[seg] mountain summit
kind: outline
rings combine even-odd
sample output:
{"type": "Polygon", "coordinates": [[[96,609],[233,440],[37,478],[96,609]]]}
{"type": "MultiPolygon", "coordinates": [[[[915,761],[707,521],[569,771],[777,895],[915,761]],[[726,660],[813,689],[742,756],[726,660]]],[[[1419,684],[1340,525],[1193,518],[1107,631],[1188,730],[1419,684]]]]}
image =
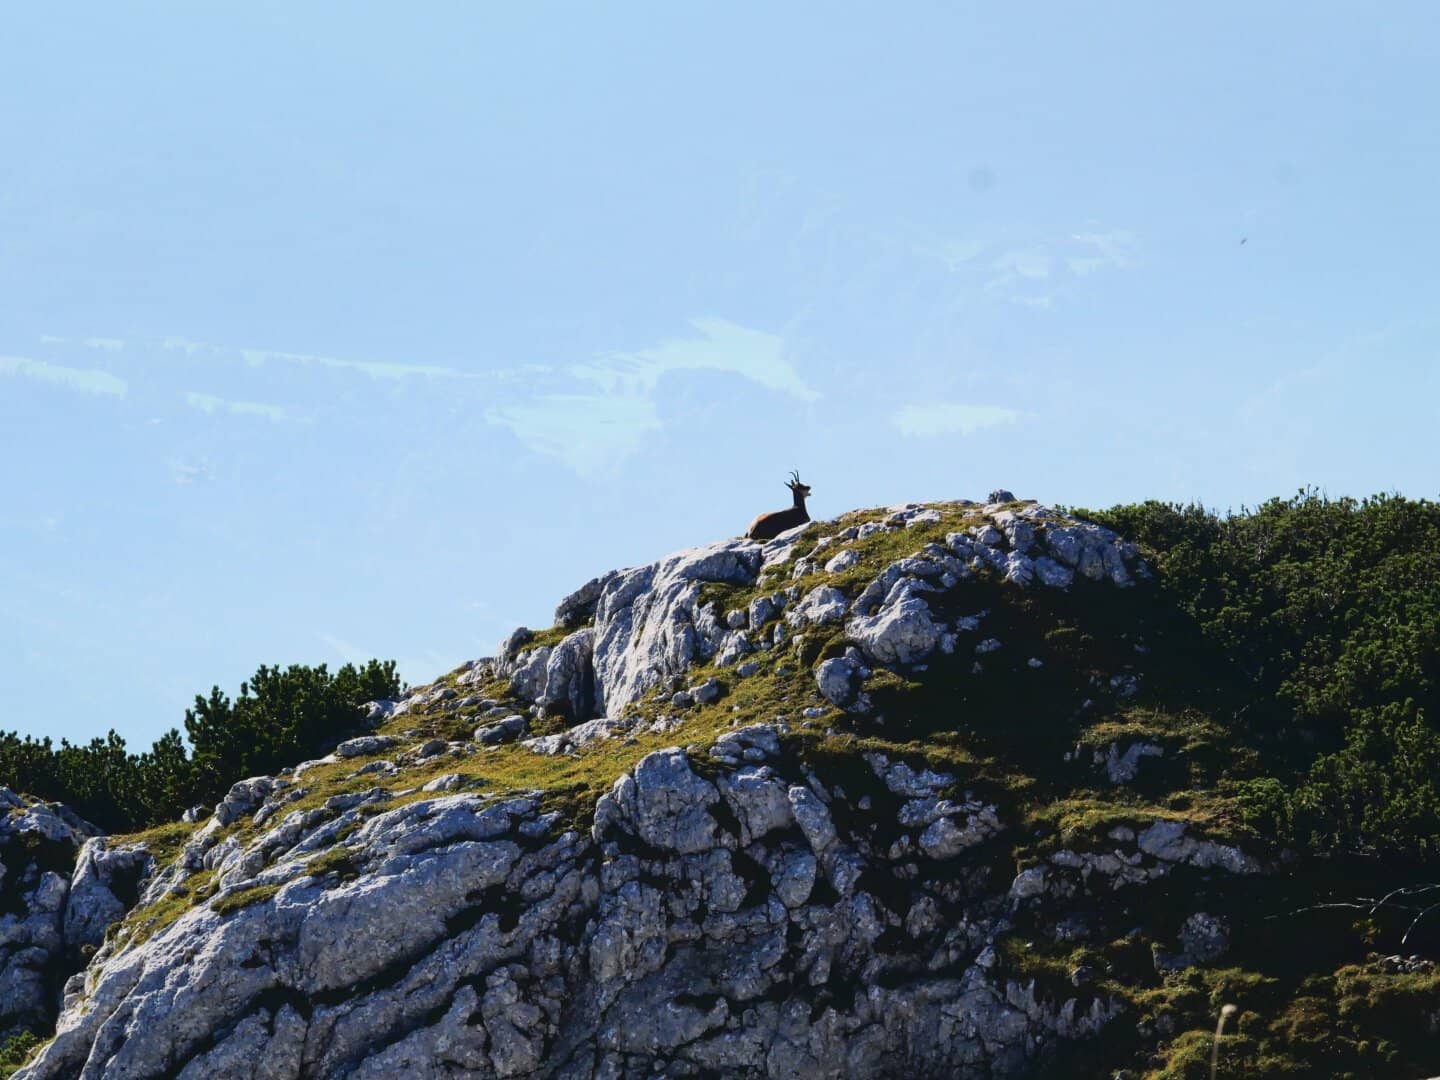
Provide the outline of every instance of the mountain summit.
{"type": "MultiPolygon", "coordinates": [[[[135,837],[95,837],[83,821],[11,794],[0,831],[7,916],[0,923],[0,1024],[32,1023],[62,1000],[54,1036],[16,1075],[27,1080],[80,1077],[946,1076],[1088,1075],[1152,1066],[1174,1076],[1202,1075],[1219,1006],[1247,993],[1272,1015],[1242,1014],[1250,1035],[1291,1015],[1305,994],[1259,970],[1297,945],[1262,919],[1295,906],[1298,856],[1255,823],[1256,755],[1225,726],[1245,693],[1242,677],[1163,593],[1147,552],[1108,527],[1035,503],[957,501],[856,512],[757,541],[727,540],[594,578],[558,604],[552,629],[515,631],[497,653],[367,709],[369,730],[343,739],[327,756],[236,784],[214,809],[135,837]]],[[[1427,961],[1389,958],[1329,969],[1355,1003],[1330,1035],[1407,1062],[1405,1023],[1363,1013],[1378,999],[1440,1023],[1440,978],[1427,961]]],[[[1279,1038],[1302,1061],[1304,1037],[1279,1038]]]]}

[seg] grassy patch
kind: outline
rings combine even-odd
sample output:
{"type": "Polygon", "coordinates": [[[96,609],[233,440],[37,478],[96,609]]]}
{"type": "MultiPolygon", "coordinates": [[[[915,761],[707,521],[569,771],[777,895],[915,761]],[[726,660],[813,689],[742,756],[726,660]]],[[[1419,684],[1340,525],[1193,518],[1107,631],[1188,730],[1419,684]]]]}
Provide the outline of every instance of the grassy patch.
{"type": "Polygon", "coordinates": [[[137,946],[170,926],[197,904],[211,897],[215,891],[213,871],[201,870],[192,875],[185,883],[152,904],[133,910],[121,921],[111,926],[107,931],[106,937],[127,948],[137,946]]]}
{"type": "Polygon", "coordinates": [[[161,866],[169,864],[180,852],[198,827],[198,824],[181,821],[160,824],[116,839],[126,844],[143,843],[156,863],[161,866]]]}
{"type": "Polygon", "coordinates": [[[1275,1077],[1320,1076],[1349,1079],[1433,1075],[1440,1066],[1440,1045],[1435,1037],[1436,1013],[1440,1005],[1440,974],[1433,970],[1409,974],[1387,972],[1379,960],[1291,981],[1264,976],[1234,968],[1180,973],[1141,1003],[1150,1019],[1168,1012],[1180,1032],[1159,1048],[1157,1065],[1146,1075],[1153,1080],[1207,1080],[1216,1019],[1223,1004],[1234,1004],[1239,1011],[1219,1043],[1219,1077],[1275,1077]]]}
{"type": "Polygon", "coordinates": [[[278,884],[268,884],[248,887],[219,897],[212,902],[211,909],[221,916],[227,916],[255,904],[266,902],[275,896],[282,887],[278,884]]]}
{"type": "Polygon", "coordinates": [[[522,648],[522,653],[540,647],[553,647],[559,645],[563,640],[584,627],[556,625],[544,630],[534,631],[534,635],[522,648]]]}
{"type": "Polygon", "coordinates": [[[1164,802],[1155,802],[1127,789],[1121,788],[1104,792],[1079,790],[1063,798],[1032,803],[1021,823],[1021,831],[1037,839],[1038,846],[1045,849],[1060,847],[1091,847],[1104,843],[1106,835],[1115,826],[1145,827],[1157,820],[1183,821],[1209,837],[1229,842],[1242,842],[1256,839],[1245,828],[1234,805],[1221,796],[1209,791],[1172,792],[1164,802]]]}
{"type": "Polygon", "coordinates": [[[358,870],[355,860],[356,854],[352,849],[338,844],[328,850],[309,859],[306,863],[306,873],[312,877],[321,878],[332,875],[343,881],[348,881],[357,876],[358,870]]]}

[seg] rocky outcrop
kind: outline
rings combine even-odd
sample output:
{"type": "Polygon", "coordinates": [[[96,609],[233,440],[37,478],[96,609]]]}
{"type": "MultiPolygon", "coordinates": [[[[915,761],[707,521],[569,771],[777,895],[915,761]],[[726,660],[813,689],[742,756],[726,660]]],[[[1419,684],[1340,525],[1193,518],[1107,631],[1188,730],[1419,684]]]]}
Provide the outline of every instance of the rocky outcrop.
{"type": "Polygon", "coordinates": [[[1046,862],[1023,870],[1013,881],[1009,893],[1016,906],[1067,900],[1078,895],[1105,895],[1126,886],[1142,885],[1162,879],[1181,867],[1223,871],[1240,877],[1262,873],[1265,868],[1260,861],[1232,845],[1226,845],[1195,834],[1185,821],[1161,818],[1140,829],[1125,825],[1113,827],[1106,838],[1114,845],[1102,850],[1079,851],[1067,848],[1050,853],[1046,862]]]}
{"type": "Polygon", "coordinates": [[[1152,947],[1154,965],[1157,971],[1179,970],[1188,967],[1212,963],[1223,957],[1229,949],[1229,930],[1224,920],[1205,912],[1195,912],[1186,918],[1179,931],[1179,949],[1175,953],[1164,950],[1157,945],[1152,947]]]}
{"type": "MultiPolygon", "coordinates": [[[[4,887],[24,881],[23,918],[0,922],[0,1023],[17,987],[39,1005],[14,1023],[43,1024],[64,996],[54,1039],[20,1075],[39,1078],[256,1076],[291,1077],[1010,1076],[1043,1072],[1053,1051],[1100,1033],[1123,1009],[1101,978],[1037,979],[1017,944],[1091,917],[1115,894],[1266,871],[1264,862],[1158,810],[1083,841],[1023,830],[1027,812],[1003,793],[914,759],[924,729],[887,744],[908,720],[895,690],[943,670],[947,679],[999,672],[1050,692],[1053,659],[1034,634],[1028,642],[995,596],[1128,588],[1149,574],[1134,547],[1107,531],[998,491],[989,505],[902,506],[758,543],[729,540],[594,578],[559,604],[554,631],[512,633],[495,656],[368,711],[379,732],[344,740],[326,758],[235,784],[167,865],[156,867],[145,848],[75,833],[58,870],[5,868],[4,887]],[[594,760],[634,763],[591,807],[575,803],[594,760]],[[557,792],[508,790],[549,765],[526,754],[556,757],[557,792]],[[674,731],[677,744],[643,755],[635,741],[674,731]],[[114,934],[105,930],[137,904],[174,922],[141,913],[114,934]]],[[[1153,964],[1160,971],[1217,961],[1229,946],[1225,919],[1203,913],[1163,925],[1153,964]]],[[[1092,781],[1135,782],[1161,747],[1135,741],[1102,749],[1075,743],[1092,781]]],[[[1074,705],[1136,693],[1138,675],[1085,670],[1074,705]]]]}
{"type": "MultiPolygon", "coordinates": [[[[196,836],[193,867],[211,866],[218,892],[142,943],[101,950],[61,1016],[55,1038],[20,1075],[26,1079],[117,1076],[559,1077],[889,1075],[992,1077],[1023,1074],[1061,1043],[1095,1035],[1119,1012],[1120,1003],[1081,989],[1047,992],[999,957],[1023,896],[1051,896],[1068,859],[1052,856],[1035,890],[990,877],[994,842],[1008,830],[1001,809],[959,788],[955,777],[871,753],[863,798],[828,783],[788,756],[782,727],[759,725],[728,732],[698,759],[678,747],[649,754],[598,801],[589,831],[576,832],[536,794],[429,794],[387,809],[388,792],[338,797],[311,809],[271,812],[247,840],[196,836]]],[[[1128,837],[1145,860],[1248,873],[1248,857],[1159,821],[1128,837]]],[[[1216,956],[1223,928],[1191,920],[1180,937],[1187,957],[1216,956]]],[[[253,817],[286,795],[284,786],[271,791],[253,817]]]]}
{"type": "Polygon", "coordinates": [[[93,950],[101,945],[109,927],[124,917],[135,906],[143,882],[153,871],[154,859],[144,844],[117,844],[107,837],[93,837],[85,842],[76,861],[70,884],[63,929],[67,948],[71,950],[93,950]]]}
{"type": "MultiPolygon", "coordinates": [[[[979,616],[940,617],[935,605],[952,604],[976,574],[995,575],[1020,588],[1070,589],[1077,576],[1125,588],[1148,573],[1135,548],[1110,531],[1031,502],[1013,510],[956,503],[985,523],[946,534],[944,544],[930,543],[887,566],[852,597],[832,583],[804,584],[813,573],[838,574],[860,564],[855,542],[946,520],[937,508],[910,504],[892,509],[884,517],[819,536],[810,555],[790,563],[794,545],[806,529],[793,530],[762,546],[743,538],[681,551],[652,564],[597,576],[559,604],[555,618],[562,627],[592,621],[555,645],[535,645],[533,632],[522,627],[507,638],[494,662],[494,670],[520,698],[580,722],[607,716],[616,730],[625,711],[650,691],[662,689],[696,664],[739,665],[752,653],[785,643],[787,636],[840,625],[869,665],[899,669],[918,667],[936,653],[953,654],[962,636],[979,628],[979,616]],[[705,584],[753,587],[764,571],[787,571],[792,586],[753,598],[746,607],[723,613],[702,599],[705,584]]],[[[835,704],[854,702],[860,687],[844,693],[837,668],[825,679],[825,698],[835,704]]],[[[988,637],[972,647],[979,656],[1003,643],[988,637]]]]}
{"type": "Polygon", "coordinates": [[[579,630],[563,639],[550,653],[546,661],[543,687],[535,697],[536,703],[547,709],[557,709],[573,719],[585,719],[591,717],[594,704],[595,684],[593,666],[595,631],[587,628],[579,630]]]}
{"type": "Polygon", "coordinates": [[[614,716],[670,676],[682,674],[697,660],[709,659],[718,651],[727,629],[719,621],[713,606],[698,602],[704,583],[753,584],[764,560],[761,546],[750,541],[730,541],[677,553],[657,563],[621,573],[604,588],[595,610],[594,670],[596,710],[614,716]]]}
{"type": "Polygon", "coordinates": [[[1137,741],[1128,745],[1124,751],[1120,750],[1117,743],[1112,742],[1104,752],[1096,750],[1093,755],[1093,764],[1103,770],[1109,782],[1113,785],[1123,784],[1133,781],[1139,775],[1143,758],[1162,757],[1164,753],[1163,748],[1153,743],[1137,741]]]}
{"type": "Polygon", "coordinates": [[[0,1043],[17,1030],[44,1030],[53,1021],[59,1002],[59,983],[70,967],[67,958],[67,905],[71,892],[71,876],[78,852],[99,830],[63,806],[31,800],[0,786],[0,1043]]]}
{"type": "Polygon", "coordinates": [[[554,620],[557,625],[567,627],[575,627],[593,618],[596,606],[605,587],[622,572],[612,571],[592,579],[573,593],[563,599],[557,606],[554,613],[554,620]]]}
{"type": "Polygon", "coordinates": [[[761,627],[783,608],[789,597],[759,597],[737,620],[739,627],[721,623],[713,604],[702,603],[699,596],[706,583],[753,585],[766,561],[782,556],[794,542],[796,530],[764,545],[747,540],[733,540],[679,552],[655,563],[598,577],[564,600],[557,610],[557,622],[568,627],[589,618],[594,624],[575,631],[556,645],[531,645],[534,633],[522,627],[507,638],[494,662],[495,675],[509,680],[513,694],[578,721],[608,716],[614,720],[649,691],[686,672],[693,664],[718,658],[732,664],[754,647],[743,626],[761,627]]]}

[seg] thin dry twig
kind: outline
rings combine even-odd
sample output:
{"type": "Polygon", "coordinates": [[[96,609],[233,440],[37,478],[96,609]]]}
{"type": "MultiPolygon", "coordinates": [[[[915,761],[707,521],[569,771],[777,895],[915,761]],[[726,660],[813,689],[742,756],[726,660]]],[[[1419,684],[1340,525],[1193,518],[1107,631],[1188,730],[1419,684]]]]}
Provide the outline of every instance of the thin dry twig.
{"type": "Polygon", "coordinates": [[[1227,1019],[1238,1011],[1238,1007],[1233,1004],[1225,1004],[1220,1011],[1212,1047],[1211,1064],[1211,1080],[1216,1080],[1218,1067],[1218,1056],[1220,1044],[1225,1025],[1227,1019]]]}

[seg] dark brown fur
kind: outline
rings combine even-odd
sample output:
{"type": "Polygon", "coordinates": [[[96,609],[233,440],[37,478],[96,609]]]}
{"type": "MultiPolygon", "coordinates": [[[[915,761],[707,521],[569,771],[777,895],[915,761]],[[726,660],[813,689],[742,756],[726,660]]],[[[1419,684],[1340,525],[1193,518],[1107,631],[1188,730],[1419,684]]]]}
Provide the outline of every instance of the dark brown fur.
{"type": "Polygon", "coordinates": [[[805,502],[812,489],[799,480],[798,472],[792,471],[792,479],[785,484],[791,491],[795,503],[790,509],[762,514],[751,523],[745,534],[747,538],[760,541],[769,540],[783,532],[810,521],[805,502]]]}

